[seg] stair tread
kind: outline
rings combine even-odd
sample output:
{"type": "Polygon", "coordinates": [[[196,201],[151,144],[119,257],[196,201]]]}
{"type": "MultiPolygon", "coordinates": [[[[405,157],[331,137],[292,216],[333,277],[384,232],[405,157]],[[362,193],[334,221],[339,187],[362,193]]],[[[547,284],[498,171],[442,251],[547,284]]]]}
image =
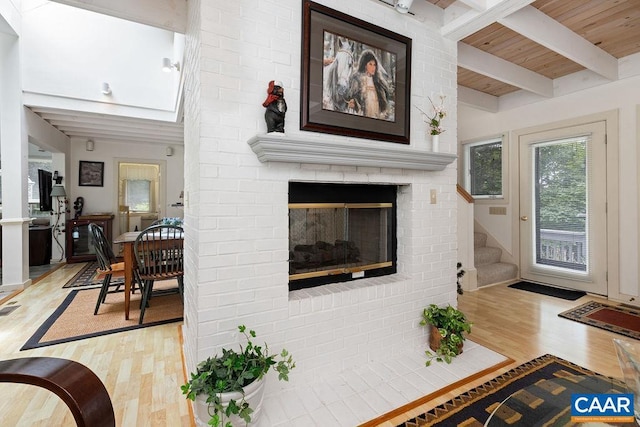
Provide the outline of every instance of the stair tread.
{"type": "Polygon", "coordinates": [[[486,233],[474,232],[474,248],[485,247],[486,245],[487,237],[486,233]]]}
{"type": "Polygon", "coordinates": [[[474,256],[474,264],[477,266],[501,262],[500,261],[502,254],[502,250],[498,248],[492,247],[481,247],[475,249],[474,256]]]}
{"type": "Polygon", "coordinates": [[[476,266],[477,274],[477,282],[478,286],[482,286],[514,279],[517,277],[518,268],[515,264],[498,262],[496,263],[487,264],[479,266],[476,266]]]}

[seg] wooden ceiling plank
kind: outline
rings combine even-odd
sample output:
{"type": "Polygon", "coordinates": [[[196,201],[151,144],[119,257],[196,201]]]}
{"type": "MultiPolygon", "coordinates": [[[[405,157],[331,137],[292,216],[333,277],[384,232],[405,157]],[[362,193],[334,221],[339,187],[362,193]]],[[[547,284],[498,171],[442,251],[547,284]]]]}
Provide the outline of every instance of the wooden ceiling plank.
{"type": "Polygon", "coordinates": [[[509,51],[517,50],[517,46],[527,40],[519,34],[499,24],[495,24],[461,41],[465,43],[504,59],[508,54],[509,51]]]}
{"type": "Polygon", "coordinates": [[[519,88],[510,85],[480,74],[458,67],[458,78],[459,86],[469,87],[469,88],[483,92],[495,96],[500,96],[521,90],[519,88]]]}
{"type": "Polygon", "coordinates": [[[618,74],[617,59],[592,44],[572,31],[533,7],[528,6],[498,21],[502,24],[546,47],[611,80],[617,80],[618,74]]]}
{"type": "Polygon", "coordinates": [[[458,65],[484,75],[540,95],[547,97],[553,97],[553,84],[552,80],[512,63],[487,53],[481,50],[460,42],[458,44],[458,65]]]}
{"type": "Polygon", "coordinates": [[[628,54],[637,52],[637,43],[640,42],[640,14],[636,17],[631,17],[625,13],[621,13],[610,16],[610,20],[605,24],[596,23],[588,28],[578,32],[585,38],[618,59],[628,55],[628,54]]]}
{"type": "Polygon", "coordinates": [[[560,23],[577,32],[578,29],[591,27],[595,25],[601,26],[602,25],[611,26],[610,18],[619,14],[633,16],[637,14],[640,9],[636,6],[631,7],[626,3],[605,2],[601,1],[592,0],[576,4],[565,13],[557,15],[552,12],[543,12],[560,23]]]}
{"type": "Polygon", "coordinates": [[[455,41],[459,41],[489,25],[503,17],[511,14],[520,9],[529,5],[534,0],[496,0],[495,5],[484,11],[470,10],[464,14],[444,24],[441,28],[441,35],[455,41]]]}
{"type": "Polygon", "coordinates": [[[620,59],[625,57],[640,52],[640,33],[636,32],[628,32],[626,37],[616,39],[617,43],[614,47],[608,48],[608,44],[607,49],[612,51],[612,55],[620,59]]]}
{"type": "Polygon", "coordinates": [[[583,21],[596,14],[604,13],[607,9],[611,7],[611,3],[598,0],[582,0],[579,2],[565,0],[561,2],[555,2],[545,5],[539,5],[537,1],[531,5],[553,19],[568,27],[572,24],[583,21]]]}

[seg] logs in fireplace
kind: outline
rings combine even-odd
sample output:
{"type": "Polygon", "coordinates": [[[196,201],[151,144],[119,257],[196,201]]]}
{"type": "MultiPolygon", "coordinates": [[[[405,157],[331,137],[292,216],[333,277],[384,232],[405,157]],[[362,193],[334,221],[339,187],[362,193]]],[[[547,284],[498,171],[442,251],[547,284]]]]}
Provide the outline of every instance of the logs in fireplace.
{"type": "Polygon", "coordinates": [[[304,183],[292,182],[289,186],[289,289],[293,290],[381,275],[396,273],[396,186],[386,185],[304,183]]]}
{"type": "Polygon", "coordinates": [[[327,242],[319,241],[312,245],[303,244],[294,246],[290,266],[291,266],[290,273],[300,270],[309,269],[325,266],[332,266],[340,264],[344,262],[351,263],[356,263],[360,261],[360,250],[353,241],[337,240],[332,244],[327,242]]]}

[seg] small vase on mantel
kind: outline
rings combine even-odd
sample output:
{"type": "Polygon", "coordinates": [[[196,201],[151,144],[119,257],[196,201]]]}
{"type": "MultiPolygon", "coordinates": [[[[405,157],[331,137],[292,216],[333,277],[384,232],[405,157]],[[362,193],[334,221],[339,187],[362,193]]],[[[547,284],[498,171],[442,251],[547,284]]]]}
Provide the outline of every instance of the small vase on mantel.
{"type": "Polygon", "coordinates": [[[433,135],[432,133],[431,137],[432,145],[432,151],[434,152],[438,152],[439,150],[439,134],[438,134],[433,135]]]}

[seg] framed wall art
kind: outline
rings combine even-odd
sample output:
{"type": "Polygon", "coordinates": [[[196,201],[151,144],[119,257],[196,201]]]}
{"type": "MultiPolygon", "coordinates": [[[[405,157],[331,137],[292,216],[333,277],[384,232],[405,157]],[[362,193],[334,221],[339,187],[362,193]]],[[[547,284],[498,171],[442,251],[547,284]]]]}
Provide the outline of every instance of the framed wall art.
{"type": "Polygon", "coordinates": [[[303,5],[301,90],[301,130],[305,130],[408,144],[410,127],[411,39],[311,1],[305,0],[303,5]]]}
{"type": "Polygon", "coordinates": [[[79,164],[79,186],[91,186],[102,187],[104,179],[104,162],[80,161],[79,164]]]}

